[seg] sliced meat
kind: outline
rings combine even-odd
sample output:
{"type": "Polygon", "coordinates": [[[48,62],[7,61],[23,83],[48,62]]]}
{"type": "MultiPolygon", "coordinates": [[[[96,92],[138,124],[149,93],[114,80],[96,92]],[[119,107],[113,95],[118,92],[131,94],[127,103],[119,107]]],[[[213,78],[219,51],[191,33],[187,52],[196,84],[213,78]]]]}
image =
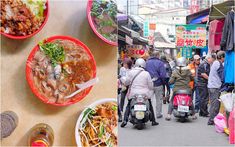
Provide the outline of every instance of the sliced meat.
{"type": "Polygon", "coordinates": [[[50,96],[52,92],[52,91],[51,87],[48,86],[46,81],[42,81],[41,83],[42,87],[41,85],[42,89],[42,91],[43,91],[45,95],[50,96]]]}
{"type": "Polygon", "coordinates": [[[39,51],[38,50],[34,56],[35,59],[40,62],[44,60],[46,57],[46,56],[43,52],[39,51]]]}
{"type": "Polygon", "coordinates": [[[113,111],[102,108],[99,108],[97,111],[98,115],[102,116],[100,117],[110,118],[111,120],[112,116],[112,112],[113,111]]]}
{"type": "Polygon", "coordinates": [[[46,75],[47,76],[45,71],[42,69],[38,69],[40,70],[35,72],[38,72],[38,75],[40,79],[46,79],[46,75]]]}
{"type": "Polygon", "coordinates": [[[62,93],[66,94],[70,92],[70,85],[67,83],[63,83],[61,84],[60,84],[58,88],[60,93],[62,93]]]}
{"type": "Polygon", "coordinates": [[[64,95],[63,94],[59,93],[57,98],[58,98],[56,102],[60,104],[61,104],[65,102],[64,95]]]}
{"type": "Polygon", "coordinates": [[[55,79],[53,78],[49,78],[47,81],[48,86],[52,87],[52,88],[54,91],[57,87],[57,83],[55,79]]]}
{"type": "Polygon", "coordinates": [[[38,62],[38,63],[40,67],[41,68],[46,70],[50,62],[48,58],[47,57],[42,60],[43,61],[38,62]]]}

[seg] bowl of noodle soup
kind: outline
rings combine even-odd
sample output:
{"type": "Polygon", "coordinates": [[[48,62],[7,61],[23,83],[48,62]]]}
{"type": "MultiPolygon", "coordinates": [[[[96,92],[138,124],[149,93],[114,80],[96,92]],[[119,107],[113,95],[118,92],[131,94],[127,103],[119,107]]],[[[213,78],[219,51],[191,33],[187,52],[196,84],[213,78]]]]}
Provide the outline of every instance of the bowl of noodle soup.
{"type": "Polygon", "coordinates": [[[91,86],[72,96],[68,98],[67,97],[72,94],[76,93],[79,89],[75,84],[81,84],[89,81],[92,79],[96,78],[96,63],[94,58],[90,50],[87,46],[77,39],[69,36],[52,36],[41,41],[34,47],[30,53],[26,63],[26,78],[30,88],[35,95],[41,100],[45,103],[57,106],[65,106],[77,103],[85,97],[89,93],[93,86],[91,86]]]}

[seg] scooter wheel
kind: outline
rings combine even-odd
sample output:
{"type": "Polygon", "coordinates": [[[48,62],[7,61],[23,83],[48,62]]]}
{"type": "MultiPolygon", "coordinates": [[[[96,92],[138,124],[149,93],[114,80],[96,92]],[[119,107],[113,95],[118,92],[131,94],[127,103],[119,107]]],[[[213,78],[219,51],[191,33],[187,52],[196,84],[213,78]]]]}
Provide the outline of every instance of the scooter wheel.
{"type": "Polygon", "coordinates": [[[180,122],[183,123],[187,120],[183,117],[181,119],[180,117],[180,122]]]}
{"type": "Polygon", "coordinates": [[[138,130],[142,130],[144,128],[144,124],[140,123],[136,125],[136,127],[138,130]]]}

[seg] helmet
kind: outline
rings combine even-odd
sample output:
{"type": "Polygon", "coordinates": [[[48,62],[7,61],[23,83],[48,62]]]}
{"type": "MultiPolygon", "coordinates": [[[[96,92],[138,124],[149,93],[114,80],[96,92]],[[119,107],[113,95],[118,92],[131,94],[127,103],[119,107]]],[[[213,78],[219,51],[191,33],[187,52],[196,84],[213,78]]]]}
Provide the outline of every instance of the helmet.
{"type": "Polygon", "coordinates": [[[135,63],[135,67],[140,67],[145,68],[146,67],[146,63],[144,59],[142,58],[138,58],[135,63]]]}
{"type": "Polygon", "coordinates": [[[219,51],[217,54],[217,58],[220,59],[225,58],[225,52],[223,51],[219,51]]]}
{"type": "Polygon", "coordinates": [[[165,55],[163,55],[161,56],[161,60],[162,60],[166,61],[167,59],[165,55]]]}
{"type": "Polygon", "coordinates": [[[193,59],[196,60],[200,59],[200,56],[198,55],[194,55],[193,59]]]}
{"type": "Polygon", "coordinates": [[[186,64],[186,62],[187,62],[185,57],[181,57],[177,59],[177,66],[182,67],[188,66],[186,64]]]}

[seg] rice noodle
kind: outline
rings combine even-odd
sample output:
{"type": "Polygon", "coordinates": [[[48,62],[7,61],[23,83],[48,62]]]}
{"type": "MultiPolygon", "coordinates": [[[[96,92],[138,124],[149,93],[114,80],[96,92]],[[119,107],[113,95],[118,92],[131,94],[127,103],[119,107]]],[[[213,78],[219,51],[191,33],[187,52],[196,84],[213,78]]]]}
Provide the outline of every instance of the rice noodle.
{"type": "Polygon", "coordinates": [[[94,130],[97,134],[97,130],[96,129],[90,121],[90,119],[88,117],[88,121],[93,129],[94,129],[94,130]]]}
{"type": "Polygon", "coordinates": [[[80,129],[78,129],[83,131],[83,135],[80,135],[82,142],[82,146],[87,146],[86,142],[84,142],[84,134],[86,135],[86,139],[88,140],[89,144],[89,146],[95,147],[100,146],[110,145],[113,146],[117,146],[117,135],[118,134],[114,133],[113,134],[114,128],[117,128],[117,120],[115,116],[117,115],[117,110],[112,108],[115,106],[116,108],[118,104],[109,102],[97,106],[95,109],[95,113],[90,114],[92,113],[87,112],[82,121],[80,124],[80,129]],[[104,113],[109,112],[111,111],[112,112],[111,117],[111,119],[109,118],[110,116],[104,115],[100,113],[104,113]],[[101,109],[103,110],[101,111],[97,111],[101,109]],[[89,118],[88,116],[89,114],[89,118]],[[99,139],[99,143],[98,141],[99,139]]]}

